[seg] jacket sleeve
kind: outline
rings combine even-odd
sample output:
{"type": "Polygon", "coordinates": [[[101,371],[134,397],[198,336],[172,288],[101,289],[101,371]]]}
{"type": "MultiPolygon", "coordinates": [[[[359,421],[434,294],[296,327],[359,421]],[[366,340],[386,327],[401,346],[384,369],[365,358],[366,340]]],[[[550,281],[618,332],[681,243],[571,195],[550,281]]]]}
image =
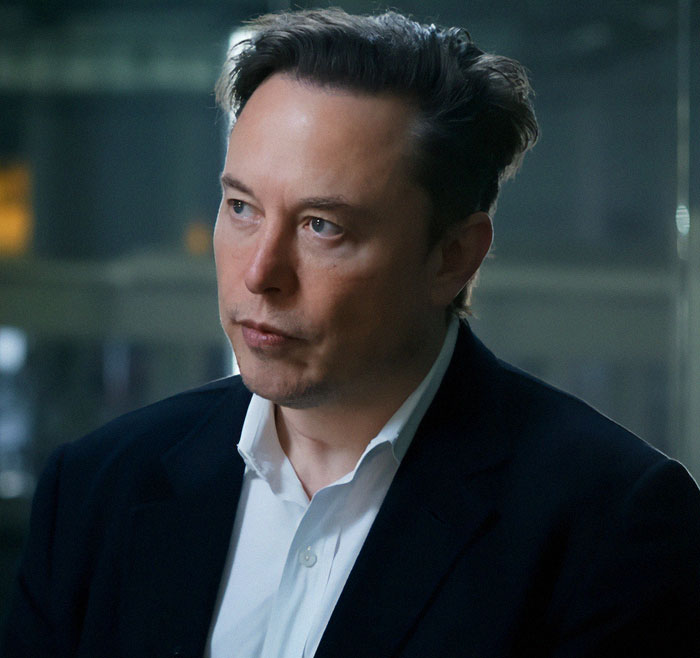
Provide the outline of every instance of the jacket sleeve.
{"type": "Polygon", "coordinates": [[[55,641],[55,619],[51,595],[54,564],[51,557],[55,538],[58,501],[58,485],[64,449],[58,449],[50,458],[37,487],[32,507],[29,537],[26,543],[16,582],[4,633],[0,641],[0,657],[5,658],[26,658],[33,655],[48,658],[61,655],[55,641]]]}
{"type": "Polygon", "coordinates": [[[669,656],[676,658],[698,658],[700,654],[700,493],[694,481],[680,464],[664,458],[647,469],[619,504],[612,503],[596,548],[587,567],[581,570],[579,581],[561,615],[563,619],[552,656],[556,658],[618,658],[631,655],[637,658],[669,656]]]}

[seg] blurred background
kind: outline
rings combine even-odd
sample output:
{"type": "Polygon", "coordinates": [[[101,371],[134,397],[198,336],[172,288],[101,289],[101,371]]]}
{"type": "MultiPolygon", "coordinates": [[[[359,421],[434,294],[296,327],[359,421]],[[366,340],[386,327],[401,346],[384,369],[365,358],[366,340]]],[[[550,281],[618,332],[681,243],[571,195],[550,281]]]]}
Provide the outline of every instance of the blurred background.
{"type": "MultiPolygon", "coordinates": [[[[247,17],[290,7],[290,2],[251,0],[4,0],[0,5],[0,618],[27,526],[31,496],[43,463],[55,445],[78,437],[120,413],[232,371],[232,356],[218,324],[211,238],[218,202],[226,120],[216,111],[212,89],[231,36],[247,17]]],[[[515,3],[480,0],[434,0],[390,3],[421,21],[466,26],[480,47],[521,60],[531,72],[542,136],[517,178],[504,186],[495,220],[496,244],[476,290],[474,330],[500,356],[576,394],[700,474],[700,0],[584,0],[574,3],[528,0],[515,3]]],[[[380,3],[342,0],[334,3],[350,11],[374,11],[380,3]]],[[[293,6],[324,6],[323,1],[293,6]]]]}

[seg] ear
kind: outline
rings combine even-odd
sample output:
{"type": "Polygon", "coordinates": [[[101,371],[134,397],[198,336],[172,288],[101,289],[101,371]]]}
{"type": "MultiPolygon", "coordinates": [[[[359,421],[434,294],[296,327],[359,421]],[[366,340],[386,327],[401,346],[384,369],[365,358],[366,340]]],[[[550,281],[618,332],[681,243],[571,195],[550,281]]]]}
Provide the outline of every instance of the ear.
{"type": "Polygon", "coordinates": [[[448,228],[445,234],[434,247],[431,257],[435,259],[433,286],[433,302],[442,308],[446,308],[476,273],[488,252],[492,242],[493,230],[491,219],[487,213],[480,211],[470,215],[464,220],[448,228]]]}

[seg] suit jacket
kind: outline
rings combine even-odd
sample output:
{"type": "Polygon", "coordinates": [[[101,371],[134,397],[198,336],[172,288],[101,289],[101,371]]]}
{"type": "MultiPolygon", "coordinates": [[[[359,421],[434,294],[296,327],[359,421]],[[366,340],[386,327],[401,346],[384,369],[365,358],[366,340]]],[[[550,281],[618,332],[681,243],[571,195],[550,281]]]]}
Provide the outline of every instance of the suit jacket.
{"type": "MultiPolygon", "coordinates": [[[[583,403],[499,361],[463,325],[451,365],[399,469],[336,606],[316,654],[318,658],[430,658],[585,657],[700,657],[700,494],[686,470],[583,403]]],[[[250,396],[238,378],[224,379],[126,415],[54,454],[36,491],[30,532],[3,647],[5,658],[65,656],[95,657],[202,656],[226,557],[244,469],[236,445],[250,396]]]]}

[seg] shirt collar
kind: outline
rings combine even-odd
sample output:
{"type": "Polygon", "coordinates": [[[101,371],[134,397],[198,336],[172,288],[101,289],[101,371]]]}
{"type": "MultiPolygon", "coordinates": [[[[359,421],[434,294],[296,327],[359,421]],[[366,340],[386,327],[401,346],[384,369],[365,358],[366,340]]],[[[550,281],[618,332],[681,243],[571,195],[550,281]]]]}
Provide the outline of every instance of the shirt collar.
{"type": "Polygon", "coordinates": [[[398,462],[402,460],[424,415],[432,402],[445,374],[453,355],[459,328],[459,321],[455,316],[451,316],[446,335],[441,350],[427,375],[415,390],[405,401],[380,432],[377,439],[386,432],[386,438],[391,442],[394,455],[398,462]]]}
{"type": "MultiPolygon", "coordinates": [[[[367,446],[355,469],[341,480],[352,479],[354,473],[367,454],[381,444],[389,443],[397,463],[402,460],[425,413],[432,402],[451,360],[457,340],[459,321],[453,316],[450,320],[441,350],[427,375],[367,446]]],[[[238,449],[247,467],[253,470],[261,477],[269,481],[277,478],[286,457],[279,443],[275,425],[274,404],[256,394],[252,394],[238,444],[238,449]]]]}

